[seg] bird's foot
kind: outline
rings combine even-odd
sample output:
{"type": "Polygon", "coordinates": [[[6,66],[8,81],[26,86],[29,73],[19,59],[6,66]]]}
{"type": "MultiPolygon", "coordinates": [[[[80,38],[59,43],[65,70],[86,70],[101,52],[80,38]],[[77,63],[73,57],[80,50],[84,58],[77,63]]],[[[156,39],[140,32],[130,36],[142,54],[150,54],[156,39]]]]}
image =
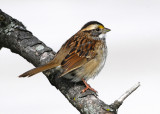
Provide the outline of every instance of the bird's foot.
{"type": "Polygon", "coordinates": [[[94,92],[96,93],[98,92],[89,86],[91,85],[87,84],[87,83],[83,78],[82,80],[86,87],[86,88],[81,91],[83,93],[87,90],[89,89],[94,92]]]}

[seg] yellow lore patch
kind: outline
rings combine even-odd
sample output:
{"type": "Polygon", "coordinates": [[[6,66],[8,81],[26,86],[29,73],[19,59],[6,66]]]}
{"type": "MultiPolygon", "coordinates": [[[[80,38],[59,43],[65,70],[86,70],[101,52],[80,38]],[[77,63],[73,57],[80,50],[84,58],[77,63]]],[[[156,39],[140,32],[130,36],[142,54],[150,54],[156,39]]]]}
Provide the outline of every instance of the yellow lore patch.
{"type": "Polygon", "coordinates": [[[101,25],[97,26],[101,29],[104,29],[104,26],[101,25]]]}

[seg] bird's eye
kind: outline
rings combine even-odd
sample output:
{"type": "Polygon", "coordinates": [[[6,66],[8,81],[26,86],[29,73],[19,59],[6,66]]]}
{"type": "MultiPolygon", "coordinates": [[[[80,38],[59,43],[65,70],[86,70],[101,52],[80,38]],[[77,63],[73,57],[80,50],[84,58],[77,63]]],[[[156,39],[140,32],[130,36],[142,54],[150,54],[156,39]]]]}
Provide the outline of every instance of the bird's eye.
{"type": "Polygon", "coordinates": [[[100,31],[99,27],[98,29],[97,27],[96,31],[100,31]]]}

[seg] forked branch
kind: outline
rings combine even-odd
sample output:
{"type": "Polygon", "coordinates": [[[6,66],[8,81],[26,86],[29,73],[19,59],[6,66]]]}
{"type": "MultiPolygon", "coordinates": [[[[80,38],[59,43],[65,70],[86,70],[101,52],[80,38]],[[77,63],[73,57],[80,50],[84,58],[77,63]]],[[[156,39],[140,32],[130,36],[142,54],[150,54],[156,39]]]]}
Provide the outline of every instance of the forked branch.
{"type": "MultiPolygon", "coordinates": [[[[55,53],[52,49],[48,47],[41,41],[37,38],[29,31],[26,28],[22,23],[6,14],[0,10],[0,48],[3,47],[8,48],[13,52],[18,54],[37,67],[47,63],[54,58],[55,53]]],[[[85,88],[84,84],[82,83],[72,83],[66,79],[62,78],[56,78],[58,74],[59,73],[52,70],[48,70],[48,71],[43,72],[46,76],[51,84],[61,91],[61,92],[68,100],[80,113],[87,114],[116,114],[118,109],[121,105],[124,100],[134,91],[138,88],[140,84],[139,83],[128,91],[112,104],[110,105],[105,104],[102,100],[99,99],[95,93],[89,90],[82,94],[81,90],[85,88]]]]}

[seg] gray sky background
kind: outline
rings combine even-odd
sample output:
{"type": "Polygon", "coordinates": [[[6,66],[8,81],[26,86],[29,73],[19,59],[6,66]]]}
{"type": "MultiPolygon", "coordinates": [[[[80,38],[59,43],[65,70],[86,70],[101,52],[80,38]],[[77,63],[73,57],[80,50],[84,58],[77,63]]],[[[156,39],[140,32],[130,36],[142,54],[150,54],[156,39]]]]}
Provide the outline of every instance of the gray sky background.
{"type": "MultiPolygon", "coordinates": [[[[99,97],[106,103],[110,104],[134,84],[141,81],[141,87],[130,96],[119,109],[119,114],[149,114],[154,113],[159,114],[160,112],[159,108],[160,104],[160,29],[160,0],[84,0],[86,1],[79,0],[75,1],[71,0],[64,1],[38,0],[33,1],[31,0],[0,0],[0,7],[2,10],[20,21],[36,36],[54,50],[58,51],[62,44],[75,33],[87,22],[92,20],[96,20],[104,24],[104,25],[112,30],[107,36],[108,54],[106,65],[97,77],[93,80],[91,79],[88,83],[99,93],[99,97]]],[[[2,49],[0,53],[0,114],[51,114],[55,113],[62,114],[80,114],[64,97],[60,92],[50,85],[46,77],[41,74],[38,74],[30,78],[19,79],[17,76],[33,67],[33,65],[29,63],[21,57],[19,55],[11,53],[9,49],[2,49]]]]}

